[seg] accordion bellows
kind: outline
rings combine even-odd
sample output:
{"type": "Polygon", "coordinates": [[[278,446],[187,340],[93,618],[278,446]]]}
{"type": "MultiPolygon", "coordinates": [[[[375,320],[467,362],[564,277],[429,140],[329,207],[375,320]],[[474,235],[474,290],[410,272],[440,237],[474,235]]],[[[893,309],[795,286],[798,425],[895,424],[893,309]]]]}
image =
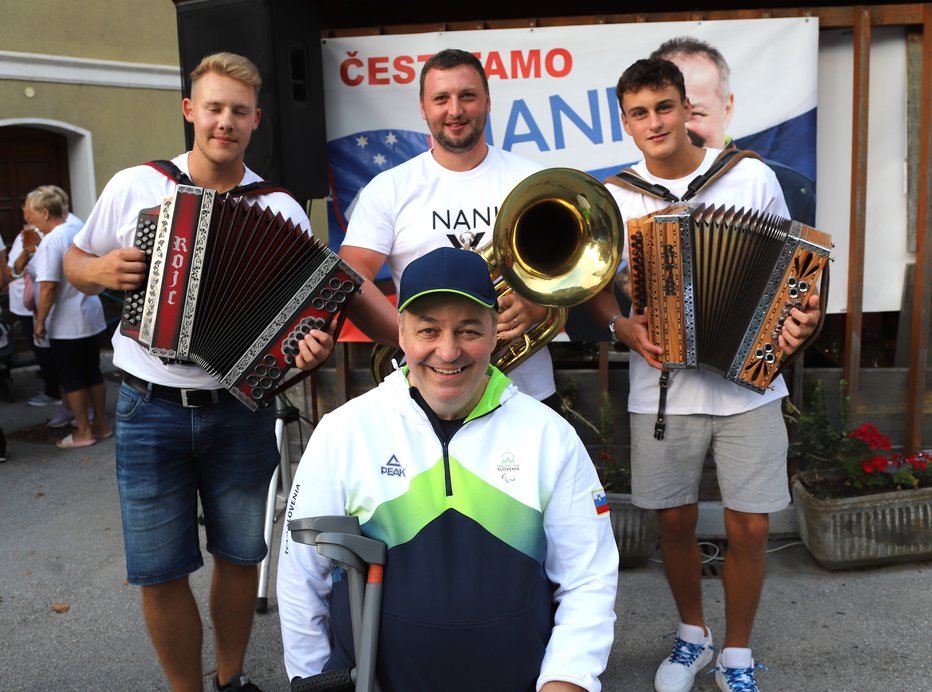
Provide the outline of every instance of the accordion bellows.
{"type": "Polygon", "coordinates": [[[665,369],[700,368],[717,372],[729,380],[760,393],[771,387],[783,355],[778,339],[791,308],[803,306],[823,275],[831,248],[831,236],[799,222],[750,210],[680,203],[628,222],[632,301],[634,312],[647,314],[650,340],[664,349],[662,358],[665,369]]]}
{"type": "Polygon", "coordinates": [[[167,362],[193,362],[211,374],[239,400],[253,410],[270,404],[278,392],[297,380],[282,383],[298,353],[298,343],[312,328],[325,329],[334,318],[342,321],[347,303],[361,287],[362,279],[332,251],[290,220],[238,197],[221,198],[214,190],[182,185],[158,207],[140,211],[134,244],[146,252],[149,268],[148,279],[140,290],[126,292],[120,330],[167,362]]]}

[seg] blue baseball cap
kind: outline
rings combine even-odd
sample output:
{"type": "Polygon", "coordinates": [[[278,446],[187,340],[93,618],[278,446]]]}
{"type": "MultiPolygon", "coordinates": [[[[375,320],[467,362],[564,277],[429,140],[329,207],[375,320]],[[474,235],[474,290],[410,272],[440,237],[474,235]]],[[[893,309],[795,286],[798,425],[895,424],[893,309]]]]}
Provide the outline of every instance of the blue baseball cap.
{"type": "Polygon", "coordinates": [[[428,294],[445,292],[465,296],[486,307],[498,309],[497,294],[490,276],[488,265],[480,255],[471,251],[450,247],[442,247],[431,251],[408,264],[401,277],[398,298],[398,312],[404,311],[413,300],[428,294]]]}

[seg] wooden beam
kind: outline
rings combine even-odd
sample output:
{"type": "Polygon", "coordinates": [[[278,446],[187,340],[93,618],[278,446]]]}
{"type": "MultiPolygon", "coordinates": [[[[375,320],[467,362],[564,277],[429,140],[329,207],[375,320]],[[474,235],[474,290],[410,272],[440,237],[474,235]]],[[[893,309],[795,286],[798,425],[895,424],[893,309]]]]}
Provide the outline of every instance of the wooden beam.
{"type": "MultiPolygon", "coordinates": [[[[728,20],[739,19],[818,17],[820,29],[842,29],[855,28],[856,6],[838,7],[813,7],[677,12],[637,13],[611,13],[574,16],[531,17],[519,19],[489,19],[466,22],[437,23],[407,23],[391,25],[343,28],[322,28],[322,38],[388,34],[429,33],[444,31],[487,29],[503,29],[621,23],[728,20]]],[[[892,5],[880,5],[872,8],[870,21],[876,26],[894,26],[923,25],[924,5],[919,3],[892,5]]],[[[617,3],[605,2],[606,9],[617,7],[617,3]]]]}
{"type": "Polygon", "coordinates": [[[335,407],[341,406],[349,400],[350,396],[350,368],[349,345],[347,342],[338,342],[334,347],[333,351],[335,374],[336,378],[335,383],[335,407]]]}
{"type": "Polygon", "coordinates": [[[926,378],[928,365],[932,277],[932,221],[929,208],[932,203],[932,178],[929,174],[932,154],[932,117],[929,105],[932,101],[932,6],[926,4],[924,10],[921,85],[921,101],[920,140],[918,170],[920,175],[918,189],[916,232],[916,257],[909,360],[909,377],[907,381],[905,444],[906,452],[911,453],[922,447],[922,434],[925,414],[926,378]]]}
{"type": "Polygon", "coordinates": [[[863,276],[865,248],[868,147],[868,126],[871,20],[871,8],[863,6],[853,7],[854,41],[851,183],[847,300],[845,332],[844,370],[853,413],[857,411],[860,385],[860,372],[863,294],[863,276]]]}

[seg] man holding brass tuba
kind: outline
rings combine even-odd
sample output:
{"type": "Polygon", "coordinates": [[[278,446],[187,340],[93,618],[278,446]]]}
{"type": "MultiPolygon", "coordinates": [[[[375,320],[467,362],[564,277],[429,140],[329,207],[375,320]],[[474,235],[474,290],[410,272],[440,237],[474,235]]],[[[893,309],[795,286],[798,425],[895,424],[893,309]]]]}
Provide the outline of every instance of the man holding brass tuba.
{"type": "MultiPolygon", "coordinates": [[[[450,49],[439,52],[425,63],[420,76],[420,108],[434,141],[432,149],[375,177],[360,193],[339,255],[367,279],[362,292],[349,308],[349,315],[374,341],[395,346],[398,339],[393,306],[371,282],[387,260],[396,288],[406,264],[432,249],[451,246],[468,248],[489,244],[499,205],[517,184],[542,168],[539,164],[488,145],[485,134],[487,117],[491,107],[486,75],[480,61],[466,51],[450,49]]],[[[559,410],[549,352],[545,346],[508,374],[521,391],[559,410]]],[[[502,297],[497,327],[498,338],[505,341],[521,336],[547,316],[547,310],[512,293],[502,297]]]]}

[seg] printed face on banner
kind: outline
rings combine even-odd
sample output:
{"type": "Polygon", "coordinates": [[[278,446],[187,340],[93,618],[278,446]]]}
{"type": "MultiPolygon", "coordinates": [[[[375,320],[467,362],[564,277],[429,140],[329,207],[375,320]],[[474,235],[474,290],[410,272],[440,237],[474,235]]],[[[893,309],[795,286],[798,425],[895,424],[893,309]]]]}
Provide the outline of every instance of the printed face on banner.
{"type": "Polygon", "coordinates": [[[449,69],[433,69],[425,75],[424,92],[421,102],[421,113],[436,144],[453,155],[470,151],[478,144],[483,143],[487,117],[491,107],[489,96],[485,90],[480,76],[475,69],[467,65],[462,65],[449,69]]]}
{"type": "Polygon", "coordinates": [[[734,102],[734,94],[724,92],[729,88],[723,83],[717,67],[711,60],[702,55],[685,56],[681,54],[670,55],[668,59],[678,66],[683,74],[688,99],[692,107],[691,117],[686,125],[693,142],[699,146],[708,146],[716,148],[724,148],[731,119],[734,102]]]}

